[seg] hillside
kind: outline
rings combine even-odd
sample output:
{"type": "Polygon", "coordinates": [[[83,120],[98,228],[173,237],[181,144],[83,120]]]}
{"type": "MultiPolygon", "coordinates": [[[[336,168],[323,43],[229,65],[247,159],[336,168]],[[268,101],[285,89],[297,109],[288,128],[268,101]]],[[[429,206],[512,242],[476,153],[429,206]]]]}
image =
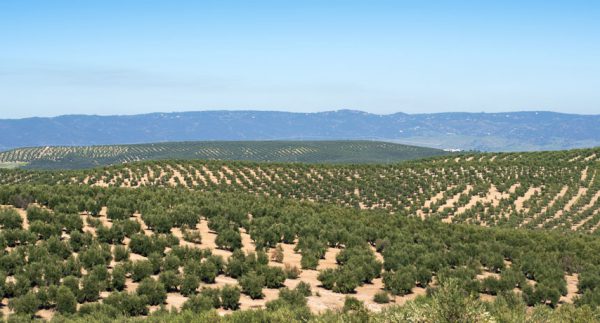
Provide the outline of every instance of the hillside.
{"type": "Polygon", "coordinates": [[[81,170],[0,170],[0,265],[4,314],[34,315],[46,319],[66,314],[65,322],[121,321],[134,317],[188,321],[270,321],[346,321],[357,313],[376,322],[403,321],[410,317],[422,317],[424,322],[453,321],[490,322],[511,316],[510,322],[564,321],[565,317],[586,319],[600,304],[600,148],[554,152],[459,154],[393,164],[337,164],[188,160],[145,161],[81,170]],[[181,313],[161,311],[162,307],[180,309],[181,313]]]}
{"type": "Polygon", "coordinates": [[[253,111],[213,111],[178,113],[160,113],[126,116],[95,116],[75,115],[50,118],[34,118],[11,120],[0,120],[0,150],[25,147],[50,146],[81,146],[150,143],[154,142],[218,140],[223,141],[274,140],[384,140],[438,148],[459,148],[464,150],[507,151],[554,150],[600,146],[600,115],[574,115],[545,112],[475,113],[405,114],[376,115],[358,111],[341,110],[321,113],[300,113],[253,111]]]}
{"type": "Polygon", "coordinates": [[[311,201],[327,202],[359,209],[384,209],[391,212],[458,223],[472,223],[488,226],[539,228],[555,228],[594,232],[600,227],[600,179],[599,172],[600,148],[557,152],[468,154],[439,157],[429,160],[386,165],[341,165],[264,163],[217,161],[175,161],[141,162],[118,166],[78,171],[44,172],[18,171],[1,171],[0,185],[25,182],[51,184],[78,183],[102,187],[181,186],[203,191],[256,193],[266,196],[279,196],[311,201]]]}
{"type": "Polygon", "coordinates": [[[136,161],[173,159],[182,160],[235,160],[280,162],[329,163],[388,163],[449,154],[441,150],[383,142],[363,141],[247,141],[243,142],[190,142],[100,146],[78,147],[41,147],[16,149],[0,153],[0,167],[6,168],[19,166],[34,169],[75,169],[118,164],[136,161]]]}

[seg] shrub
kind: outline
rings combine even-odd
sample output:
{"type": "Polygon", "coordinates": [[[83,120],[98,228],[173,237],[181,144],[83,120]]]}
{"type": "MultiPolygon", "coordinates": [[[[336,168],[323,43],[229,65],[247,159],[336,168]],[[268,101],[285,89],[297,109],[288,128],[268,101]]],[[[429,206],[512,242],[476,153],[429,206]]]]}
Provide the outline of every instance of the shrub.
{"type": "Polygon", "coordinates": [[[159,276],[159,280],[161,284],[165,287],[166,291],[169,292],[177,291],[178,287],[181,283],[181,279],[178,273],[174,271],[170,270],[168,271],[162,272],[159,276]]]}
{"type": "Polygon", "coordinates": [[[232,251],[238,249],[242,247],[241,236],[239,232],[235,230],[228,228],[219,233],[215,241],[218,248],[232,251]]]}
{"type": "Polygon", "coordinates": [[[182,310],[188,310],[197,313],[205,312],[211,310],[213,307],[213,301],[209,297],[202,295],[194,295],[187,300],[182,306],[182,310]]]}
{"type": "Polygon", "coordinates": [[[356,298],[347,295],[344,301],[343,311],[345,312],[354,311],[359,311],[364,310],[364,303],[356,298]]]}
{"type": "Polygon", "coordinates": [[[316,253],[312,252],[303,252],[302,255],[301,261],[301,265],[302,269],[309,269],[314,270],[316,269],[318,265],[319,257],[316,253]]]}
{"type": "Polygon", "coordinates": [[[275,262],[282,263],[284,259],[284,251],[281,245],[277,245],[277,246],[271,253],[271,260],[275,262]]]}
{"type": "Polygon", "coordinates": [[[194,275],[189,274],[185,274],[183,279],[181,283],[180,290],[181,294],[185,296],[190,296],[196,294],[196,290],[198,289],[199,285],[199,279],[194,275]]]}
{"type": "Polygon", "coordinates": [[[78,298],[78,302],[82,303],[85,302],[91,302],[95,301],[99,299],[99,294],[101,289],[100,282],[88,276],[82,280],[82,287],[79,293],[78,298]]]}
{"type": "Polygon", "coordinates": [[[20,314],[32,316],[38,309],[41,304],[33,291],[30,291],[24,295],[14,298],[9,301],[9,308],[17,314],[20,314]]]}
{"type": "Polygon", "coordinates": [[[381,291],[374,295],[373,301],[376,303],[381,304],[385,304],[390,302],[390,297],[389,299],[388,293],[381,291]]]}
{"type": "Polygon", "coordinates": [[[130,216],[129,212],[126,209],[118,207],[109,207],[107,211],[107,218],[113,220],[113,221],[118,220],[125,220],[129,218],[130,216]]]}
{"type": "Polygon", "coordinates": [[[173,254],[170,254],[165,257],[164,256],[163,266],[163,270],[168,271],[168,270],[172,270],[177,271],[181,265],[181,261],[180,258],[173,254]]]}
{"type": "Polygon", "coordinates": [[[271,310],[271,311],[279,309],[283,307],[288,307],[295,308],[306,307],[307,302],[306,298],[302,293],[296,289],[295,290],[291,290],[287,288],[283,288],[279,290],[279,297],[277,300],[271,301],[266,304],[267,309],[271,310]]]}
{"type": "Polygon", "coordinates": [[[238,249],[232,255],[228,260],[226,270],[227,275],[233,278],[237,278],[243,275],[246,269],[245,262],[244,254],[242,250],[238,249]]]}
{"type": "Polygon", "coordinates": [[[123,314],[119,312],[119,309],[114,307],[114,306],[102,303],[87,303],[81,305],[79,309],[78,315],[83,316],[91,317],[92,316],[102,317],[115,320],[114,319],[123,314]]]}
{"type": "Polygon", "coordinates": [[[149,305],[159,305],[164,303],[167,297],[167,294],[165,288],[162,284],[151,278],[146,278],[141,281],[136,291],[138,295],[146,297],[149,305]]]}
{"type": "Polygon", "coordinates": [[[148,262],[149,260],[152,266],[152,274],[158,274],[163,266],[163,259],[162,255],[156,252],[154,252],[148,255],[148,262]]]}
{"type": "Polygon", "coordinates": [[[210,261],[204,261],[204,262],[200,264],[199,271],[198,276],[199,274],[199,277],[203,282],[211,284],[215,282],[215,279],[217,275],[217,269],[214,263],[210,261]]]}
{"type": "Polygon", "coordinates": [[[68,314],[75,313],[77,309],[77,301],[75,296],[73,292],[67,286],[62,286],[58,288],[56,295],[56,310],[60,313],[64,314],[68,314]]]}
{"type": "Polygon", "coordinates": [[[29,232],[33,233],[33,234],[37,235],[40,240],[44,240],[48,239],[53,236],[60,236],[62,228],[56,224],[52,224],[39,221],[34,221],[29,224],[29,232]]]}
{"type": "Polygon", "coordinates": [[[116,292],[111,294],[103,300],[103,304],[111,306],[118,310],[122,315],[131,316],[148,315],[147,301],[146,297],[128,293],[122,292],[116,292]]]}
{"type": "Polygon", "coordinates": [[[221,290],[221,297],[222,307],[225,309],[237,310],[239,307],[240,291],[238,287],[230,285],[225,285],[221,290]]]}
{"type": "Polygon", "coordinates": [[[197,230],[185,230],[183,233],[183,239],[188,242],[197,244],[201,244],[202,240],[202,238],[200,232],[197,230]]]}
{"type": "Polygon", "coordinates": [[[312,293],[310,284],[303,281],[302,281],[300,282],[299,282],[295,289],[297,291],[306,297],[311,296],[312,293]]]}
{"type": "Polygon", "coordinates": [[[133,263],[132,268],[132,273],[131,277],[134,282],[138,282],[144,279],[145,278],[150,277],[153,273],[153,267],[152,263],[148,260],[141,260],[133,263]]]}
{"type": "Polygon", "coordinates": [[[62,285],[68,288],[76,295],[79,293],[79,285],[80,283],[78,278],[73,276],[68,276],[63,279],[62,285]]]}
{"type": "MultiPolygon", "coordinates": [[[[92,268],[96,266],[106,266],[112,258],[112,253],[111,255],[110,249],[103,247],[99,245],[94,245],[81,252],[79,258],[83,266],[87,269],[92,268]]],[[[108,246],[107,244],[103,246],[108,246]]]]}
{"type": "Polygon", "coordinates": [[[22,227],[23,220],[19,214],[15,210],[11,209],[3,209],[5,210],[0,210],[0,226],[1,224],[3,230],[14,229],[21,229],[22,227]]]}
{"type": "Polygon", "coordinates": [[[121,291],[125,289],[126,285],[126,275],[127,271],[123,265],[118,265],[113,269],[112,274],[111,286],[113,290],[121,291]]]}
{"type": "Polygon", "coordinates": [[[262,289],[265,284],[265,280],[263,276],[259,276],[256,272],[249,272],[241,277],[239,280],[239,283],[242,289],[242,292],[248,296],[253,299],[259,299],[263,297],[262,289]]]}
{"type": "Polygon", "coordinates": [[[335,285],[333,289],[334,292],[347,294],[348,293],[353,293],[359,284],[359,280],[355,274],[349,269],[344,268],[337,271],[335,279],[335,285]]]}
{"type": "Polygon", "coordinates": [[[130,254],[129,250],[127,247],[118,245],[114,249],[114,260],[117,262],[125,261],[129,260],[130,254]]]}
{"type": "Polygon", "coordinates": [[[219,289],[215,288],[204,288],[200,291],[200,295],[206,296],[212,300],[214,309],[215,308],[217,308],[221,307],[221,302],[220,295],[221,297],[221,292],[219,289]]]}
{"type": "Polygon", "coordinates": [[[411,267],[404,267],[395,272],[388,272],[384,274],[383,279],[384,284],[386,289],[390,291],[393,295],[404,295],[410,293],[415,284],[415,280],[414,271],[411,267]]]}
{"type": "Polygon", "coordinates": [[[330,290],[335,286],[336,279],[335,272],[333,269],[326,269],[322,271],[318,275],[317,279],[320,281],[323,288],[330,290]]]}
{"type": "Polygon", "coordinates": [[[285,264],[284,266],[284,270],[287,279],[297,279],[301,273],[300,269],[298,267],[289,265],[290,264],[285,264]]]}
{"type": "Polygon", "coordinates": [[[278,267],[265,267],[265,269],[261,271],[265,278],[265,284],[267,288],[278,288],[282,287],[284,282],[285,282],[286,276],[285,272],[280,268],[278,267]]]}
{"type": "Polygon", "coordinates": [[[28,211],[26,215],[29,223],[31,223],[37,221],[45,222],[49,222],[52,217],[52,214],[47,210],[34,206],[29,206],[26,211],[28,211]]]}

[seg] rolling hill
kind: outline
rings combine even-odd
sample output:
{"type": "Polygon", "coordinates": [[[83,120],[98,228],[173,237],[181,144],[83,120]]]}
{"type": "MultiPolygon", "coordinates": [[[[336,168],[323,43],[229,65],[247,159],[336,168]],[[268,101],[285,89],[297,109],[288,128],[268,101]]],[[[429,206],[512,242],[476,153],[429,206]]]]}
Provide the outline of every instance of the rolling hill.
{"type": "Polygon", "coordinates": [[[80,146],[126,144],[178,141],[202,141],[209,140],[232,141],[263,140],[375,140],[390,141],[437,148],[459,148],[465,150],[506,151],[555,150],[600,146],[600,115],[575,115],[544,112],[411,114],[398,113],[387,115],[379,115],[349,110],[340,110],[320,113],[299,113],[256,111],[211,111],[176,113],[159,113],[125,116],[97,116],[73,115],[50,118],[34,118],[10,120],[0,120],[0,150],[24,147],[49,146],[80,146]]]}
{"type": "Polygon", "coordinates": [[[443,156],[429,159],[392,164],[346,164],[262,163],[239,161],[174,160],[137,162],[114,166],[74,171],[54,171],[0,170],[0,184],[28,183],[41,184],[64,184],[73,183],[104,187],[180,187],[203,191],[251,193],[267,196],[278,196],[310,201],[324,202],[357,209],[372,209],[425,218],[439,219],[445,222],[470,223],[487,226],[565,229],[600,233],[600,148],[551,152],[464,154],[443,156]]]}
{"type": "Polygon", "coordinates": [[[59,318],[69,304],[65,322],[98,321],[170,321],[176,316],[187,322],[205,314],[203,321],[272,321],[290,320],[296,312],[301,321],[333,322],[350,321],[358,306],[364,321],[389,322],[446,309],[450,299],[464,318],[448,320],[433,316],[423,322],[458,321],[495,322],[510,316],[509,322],[563,322],[576,316],[588,323],[600,304],[600,149],[526,153],[464,153],[390,164],[340,164],[189,160],[141,161],[83,170],[50,170],[0,169],[0,240],[5,247],[0,256],[0,276],[5,283],[6,314],[23,313],[46,319],[59,318]],[[161,311],[162,306],[179,311],[161,311]]]}
{"type": "Polygon", "coordinates": [[[20,167],[44,169],[75,169],[118,164],[136,161],[173,159],[186,160],[202,159],[207,160],[236,160],[282,162],[329,163],[390,163],[413,159],[444,155],[449,153],[442,150],[383,142],[361,141],[247,141],[243,142],[189,142],[99,146],[77,147],[45,147],[23,148],[0,152],[0,167],[9,168],[20,167]]]}

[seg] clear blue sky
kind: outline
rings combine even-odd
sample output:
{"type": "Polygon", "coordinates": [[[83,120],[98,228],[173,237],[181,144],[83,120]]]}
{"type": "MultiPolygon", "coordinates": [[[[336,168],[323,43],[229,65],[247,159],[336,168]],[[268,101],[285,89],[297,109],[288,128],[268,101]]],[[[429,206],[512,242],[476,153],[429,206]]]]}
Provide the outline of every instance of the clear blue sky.
{"type": "Polygon", "coordinates": [[[310,0],[250,1],[120,1],[0,0],[0,118],[73,114],[131,114],[158,111],[179,111],[221,109],[249,109],[299,111],[317,111],[348,108],[377,113],[407,112],[548,110],[566,112],[600,114],[600,1],[444,1],[310,0]]]}

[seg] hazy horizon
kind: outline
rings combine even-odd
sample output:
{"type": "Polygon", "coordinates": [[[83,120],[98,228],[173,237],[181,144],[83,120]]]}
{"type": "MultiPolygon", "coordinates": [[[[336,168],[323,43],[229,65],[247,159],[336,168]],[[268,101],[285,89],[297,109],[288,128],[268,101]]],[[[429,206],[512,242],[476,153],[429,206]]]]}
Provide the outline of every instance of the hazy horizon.
{"type": "Polygon", "coordinates": [[[0,38],[4,44],[0,56],[0,119],[73,114],[99,114],[106,115],[198,110],[213,107],[223,110],[277,110],[293,112],[311,112],[348,108],[379,114],[404,113],[547,111],[584,114],[600,113],[600,5],[589,1],[505,1],[500,3],[415,1],[383,1],[370,2],[347,0],[287,2],[275,1],[119,1],[111,0],[99,2],[5,0],[0,3],[0,38]]]}
{"type": "Polygon", "coordinates": [[[97,113],[88,114],[82,113],[68,113],[64,114],[40,116],[41,115],[22,117],[8,118],[4,118],[0,116],[0,120],[15,120],[37,118],[53,118],[69,116],[91,116],[108,117],[131,116],[151,114],[180,114],[191,113],[214,112],[262,112],[285,113],[293,113],[304,114],[337,112],[346,110],[371,114],[385,116],[397,114],[419,115],[453,113],[462,114],[460,113],[473,114],[492,114],[515,113],[556,113],[558,114],[585,115],[595,116],[600,115],[600,113],[572,113],[547,110],[525,110],[503,111],[492,112],[480,111],[449,111],[425,113],[410,113],[401,111],[385,113],[368,112],[367,110],[344,108],[340,109],[333,109],[307,112],[283,110],[265,109],[256,109],[250,108],[248,109],[212,109],[192,110],[170,111],[156,111],[136,113],[105,113],[107,114],[97,113]]]}

